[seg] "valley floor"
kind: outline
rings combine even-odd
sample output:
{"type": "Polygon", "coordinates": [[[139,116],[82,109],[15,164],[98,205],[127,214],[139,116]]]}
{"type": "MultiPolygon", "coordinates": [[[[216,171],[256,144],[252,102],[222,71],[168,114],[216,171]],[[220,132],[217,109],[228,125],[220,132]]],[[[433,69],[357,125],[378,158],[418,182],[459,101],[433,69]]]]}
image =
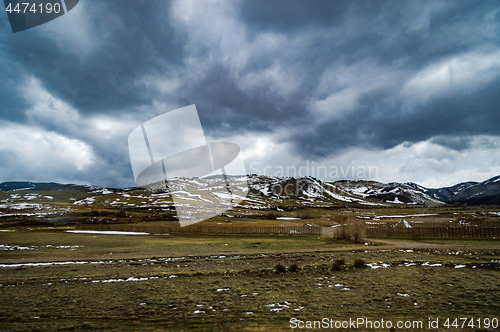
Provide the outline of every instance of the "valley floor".
{"type": "MultiPolygon", "coordinates": [[[[299,321],[346,321],[361,318],[373,321],[410,322],[415,325],[410,330],[428,330],[428,321],[439,319],[439,330],[445,330],[446,319],[474,318],[475,330],[493,330],[495,319],[500,319],[499,285],[500,269],[500,248],[498,240],[430,240],[410,241],[399,239],[371,239],[362,245],[314,236],[271,236],[189,235],[164,237],[111,235],[69,234],[56,229],[2,233],[0,256],[0,331],[192,331],[267,331],[288,330],[299,321]],[[339,272],[332,263],[340,259],[346,261],[339,272]],[[367,263],[364,267],[354,268],[355,261],[363,259],[367,263]],[[284,273],[276,273],[281,266],[288,268],[284,273]]],[[[357,330],[369,330],[365,325],[357,330]]],[[[460,326],[451,330],[463,330],[460,326]]]]}

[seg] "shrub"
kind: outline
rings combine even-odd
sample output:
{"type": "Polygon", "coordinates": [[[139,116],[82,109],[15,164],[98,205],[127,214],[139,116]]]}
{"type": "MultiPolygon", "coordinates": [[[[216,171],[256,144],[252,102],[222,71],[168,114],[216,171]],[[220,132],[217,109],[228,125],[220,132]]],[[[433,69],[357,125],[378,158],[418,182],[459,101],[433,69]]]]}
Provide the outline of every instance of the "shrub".
{"type": "Polygon", "coordinates": [[[116,214],[117,217],[125,217],[127,216],[125,210],[126,209],[121,208],[121,210],[120,208],[116,214]]]}
{"type": "Polygon", "coordinates": [[[337,259],[336,258],[335,263],[341,264],[339,265],[344,265],[345,263],[345,259],[343,258],[339,258],[341,259],[337,259]]]}
{"type": "Polygon", "coordinates": [[[271,211],[267,212],[264,216],[264,218],[269,220],[273,220],[277,219],[278,215],[274,211],[271,211]]]}
{"type": "Polygon", "coordinates": [[[298,271],[299,267],[297,263],[293,263],[289,266],[288,270],[291,272],[295,272],[298,271]]]}
{"type": "Polygon", "coordinates": [[[358,243],[362,243],[364,242],[365,232],[365,224],[362,222],[355,222],[350,225],[350,240],[353,242],[358,243]]]}
{"type": "Polygon", "coordinates": [[[366,265],[366,261],[364,260],[365,259],[359,258],[354,261],[354,267],[357,268],[364,268],[366,265]]]}
{"type": "Polygon", "coordinates": [[[347,227],[347,224],[341,224],[340,226],[336,228],[335,238],[339,240],[348,240],[349,238],[347,227]]]}
{"type": "Polygon", "coordinates": [[[279,263],[275,265],[276,273],[284,273],[286,272],[286,268],[283,264],[279,263]]]}
{"type": "Polygon", "coordinates": [[[277,205],[273,208],[277,211],[290,211],[292,210],[296,208],[294,206],[282,205],[277,205]]]}
{"type": "Polygon", "coordinates": [[[357,243],[363,243],[365,234],[365,224],[361,222],[355,222],[343,224],[339,227],[337,227],[336,239],[345,240],[351,241],[357,243]]]}
{"type": "Polygon", "coordinates": [[[332,265],[332,270],[335,271],[341,271],[342,269],[343,264],[338,263],[340,262],[335,261],[332,265]]]}

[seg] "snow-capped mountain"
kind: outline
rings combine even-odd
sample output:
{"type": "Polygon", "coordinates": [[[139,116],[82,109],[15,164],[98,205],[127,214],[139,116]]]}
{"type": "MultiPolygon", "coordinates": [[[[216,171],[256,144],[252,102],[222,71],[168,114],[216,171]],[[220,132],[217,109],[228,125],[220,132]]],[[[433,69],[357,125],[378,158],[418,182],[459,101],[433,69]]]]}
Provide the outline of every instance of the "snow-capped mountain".
{"type": "Polygon", "coordinates": [[[392,183],[385,184],[378,182],[357,180],[359,181],[338,181],[333,184],[343,191],[367,199],[395,204],[409,204],[433,206],[440,205],[443,203],[427,194],[427,189],[416,184],[412,183],[404,183],[404,184],[392,182],[392,183]]]}
{"type": "Polygon", "coordinates": [[[249,195],[256,195],[279,200],[291,200],[301,204],[308,202],[326,205],[349,205],[353,204],[367,206],[377,206],[386,205],[380,202],[364,198],[344,190],[335,184],[323,182],[312,177],[294,178],[279,178],[264,176],[254,176],[249,177],[249,195]]]}
{"type": "MultiPolygon", "coordinates": [[[[374,181],[357,180],[353,181],[343,180],[330,183],[321,181],[312,177],[294,178],[282,178],[260,175],[250,175],[245,177],[231,179],[242,190],[248,187],[248,192],[240,205],[250,208],[264,209],[281,204],[287,206],[309,206],[318,205],[325,206],[384,207],[410,205],[437,206],[448,203],[465,203],[470,205],[489,204],[500,204],[500,175],[483,182],[469,182],[461,183],[451,187],[435,189],[428,189],[414,183],[398,183],[394,182],[386,184],[374,181]]],[[[161,204],[171,205],[169,191],[159,194],[140,188],[111,189],[94,186],[71,185],[51,183],[15,182],[0,183],[0,192],[8,195],[0,203],[6,205],[15,197],[45,197],[54,196],[54,201],[69,202],[76,204],[98,204],[103,205],[144,207],[161,204]],[[134,202],[129,202],[133,196],[134,202]],[[59,192],[55,196],[51,193],[59,192]]],[[[199,183],[191,179],[180,179],[171,183],[170,192],[182,193],[186,191],[187,199],[194,202],[198,199],[203,202],[211,199],[209,190],[204,195],[188,195],[194,185],[199,187],[199,183]]],[[[217,201],[222,197],[212,197],[217,201]]],[[[211,179],[216,182],[222,179],[211,179]]]]}
{"type": "Polygon", "coordinates": [[[428,189],[428,194],[441,201],[448,203],[465,203],[470,205],[493,204],[500,204],[500,176],[496,176],[483,182],[464,182],[451,187],[435,189],[428,189]]]}
{"type": "Polygon", "coordinates": [[[427,189],[412,183],[401,184],[397,183],[384,184],[379,182],[359,180],[354,181],[344,180],[331,183],[323,182],[312,177],[294,178],[276,178],[264,176],[252,176],[250,183],[250,194],[257,195],[278,199],[295,199],[299,201],[312,201],[318,203],[357,206],[381,206],[404,205],[420,205],[433,206],[442,205],[443,202],[431,196],[427,193],[427,189]]]}

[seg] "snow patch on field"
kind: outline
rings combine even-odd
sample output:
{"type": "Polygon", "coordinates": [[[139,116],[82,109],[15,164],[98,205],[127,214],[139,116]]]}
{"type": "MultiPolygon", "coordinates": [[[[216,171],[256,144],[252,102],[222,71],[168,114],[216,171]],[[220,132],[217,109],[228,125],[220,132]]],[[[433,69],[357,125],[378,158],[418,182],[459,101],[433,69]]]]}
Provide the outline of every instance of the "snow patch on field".
{"type": "Polygon", "coordinates": [[[384,263],[380,263],[380,265],[376,263],[370,263],[366,264],[366,265],[373,269],[384,268],[388,268],[392,266],[389,264],[384,263]]]}
{"type": "Polygon", "coordinates": [[[179,199],[190,200],[198,201],[196,200],[198,200],[206,202],[211,204],[215,204],[213,202],[207,199],[201,197],[201,195],[197,194],[192,194],[188,192],[184,191],[176,191],[171,194],[182,195],[187,195],[187,197],[179,197],[179,199]]]}
{"type": "Polygon", "coordinates": [[[440,263],[437,263],[431,264],[428,262],[424,263],[423,262],[422,266],[437,267],[441,267],[444,266],[440,263]]]}
{"type": "Polygon", "coordinates": [[[143,232],[136,232],[116,231],[107,231],[87,230],[65,230],[64,232],[70,233],[87,234],[94,234],[113,235],[149,235],[149,233],[143,232]]]}
{"type": "Polygon", "coordinates": [[[0,217],[23,217],[34,216],[39,217],[53,214],[57,214],[57,212],[38,212],[36,213],[20,213],[4,214],[0,214],[0,217]]]}
{"type": "Polygon", "coordinates": [[[51,245],[41,246],[33,246],[25,247],[27,246],[7,245],[0,245],[0,250],[8,251],[19,250],[38,250],[41,248],[48,248],[63,249],[67,249],[74,250],[84,246],[73,245],[75,246],[55,246],[51,245]]]}
{"type": "Polygon", "coordinates": [[[0,250],[8,251],[19,250],[36,250],[39,248],[35,246],[23,247],[25,246],[19,246],[13,245],[15,246],[5,245],[0,245],[0,250]]]}
{"type": "Polygon", "coordinates": [[[440,214],[411,214],[407,215],[382,215],[374,217],[374,218],[378,219],[385,218],[398,218],[417,217],[422,217],[433,216],[437,216],[440,214]]]}
{"type": "Polygon", "coordinates": [[[266,307],[270,308],[270,312],[279,312],[285,310],[291,311],[290,310],[296,311],[300,311],[305,308],[301,306],[296,304],[297,303],[291,303],[287,301],[282,302],[284,303],[275,303],[267,304],[266,307]],[[294,310],[293,307],[296,307],[294,310]]]}
{"type": "Polygon", "coordinates": [[[29,203],[21,202],[23,203],[5,204],[0,205],[0,208],[8,208],[17,210],[34,209],[39,210],[48,208],[48,206],[42,204],[34,203],[29,203]]]}
{"type": "Polygon", "coordinates": [[[140,277],[138,278],[134,277],[130,277],[126,279],[117,279],[97,280],[93,280],[92,283],[107,283],[126,282],[132,282],[145,281],[150,280],[157,279],[160,277],[154,276],[152,277],[140,277]]]}
{"type": "Polygon", "coordinates": [[[73,204],[80,205],[84,205],[91,204],[95,202],[95,197],[87,197],[87,198],[75,201],[73,204]]]}
{"type": "Polygon", "coordinates": [[[0,267],[6,268],[13,267],[35,267],[42,266],[61,265],[71,265],[92,264],[103,264],[108,263],[110,262],[102,261],[96,261],[92,262],[88,261],[64,261],[62,262],[50,262],[32,263],[28,263],[6,264],[0,264],[0,267]]]}

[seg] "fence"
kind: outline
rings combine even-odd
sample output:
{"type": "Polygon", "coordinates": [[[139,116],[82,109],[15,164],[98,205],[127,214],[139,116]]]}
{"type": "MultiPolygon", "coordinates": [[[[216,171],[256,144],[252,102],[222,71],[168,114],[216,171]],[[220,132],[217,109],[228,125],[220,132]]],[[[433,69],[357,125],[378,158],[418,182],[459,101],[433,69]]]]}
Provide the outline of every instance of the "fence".
{"type": "Polygon", "coordinates": [[[483,221],[480,223],[437,222],[431,221],[416,222],[397,222],[369,222],[365,224],[365,234],[369,237],[399,237],[422,238],[500,238],[500,223],[493,221],[483,221]]]}
{"type": "Polygon", "coordinates": [[[300,227],[290,226],[250,226],[228,225],[216,225],[196,224],[184,227],[177,224],[149,224],[139,223],[137,224],[77,224],[75,228],[83,230],[116,231],[122,231],[145,232],[152,234],[179,233],[192,233],[215,234],[261,234],[284,235],[322,235],[322,231],[321,227],[315,226],[304,226],[300,227]]]}
{"type": "MultiPolygon", "coordinates": [[[[368,237],[398,237],[421,238],[500,238],[500,223],[493,221],[484,221],[480,223],[453,223],[429,221],[415,222],[402,221],[396,222],[384,222],[369,222],[365,223],[364,233],[368,237]]],[[[322,231],[322,227],[316,226],[254,226],[232,225],[216,225],[198,224],[182,227],[178,224],[136,223],[138,224],[76,224],[77,229],[108,231],[123,231],[146,232],[153,234],[178,233],[209,234],[255,234],[288,235],[318,235],[333,236],[333,235],[322,231]]]]}

